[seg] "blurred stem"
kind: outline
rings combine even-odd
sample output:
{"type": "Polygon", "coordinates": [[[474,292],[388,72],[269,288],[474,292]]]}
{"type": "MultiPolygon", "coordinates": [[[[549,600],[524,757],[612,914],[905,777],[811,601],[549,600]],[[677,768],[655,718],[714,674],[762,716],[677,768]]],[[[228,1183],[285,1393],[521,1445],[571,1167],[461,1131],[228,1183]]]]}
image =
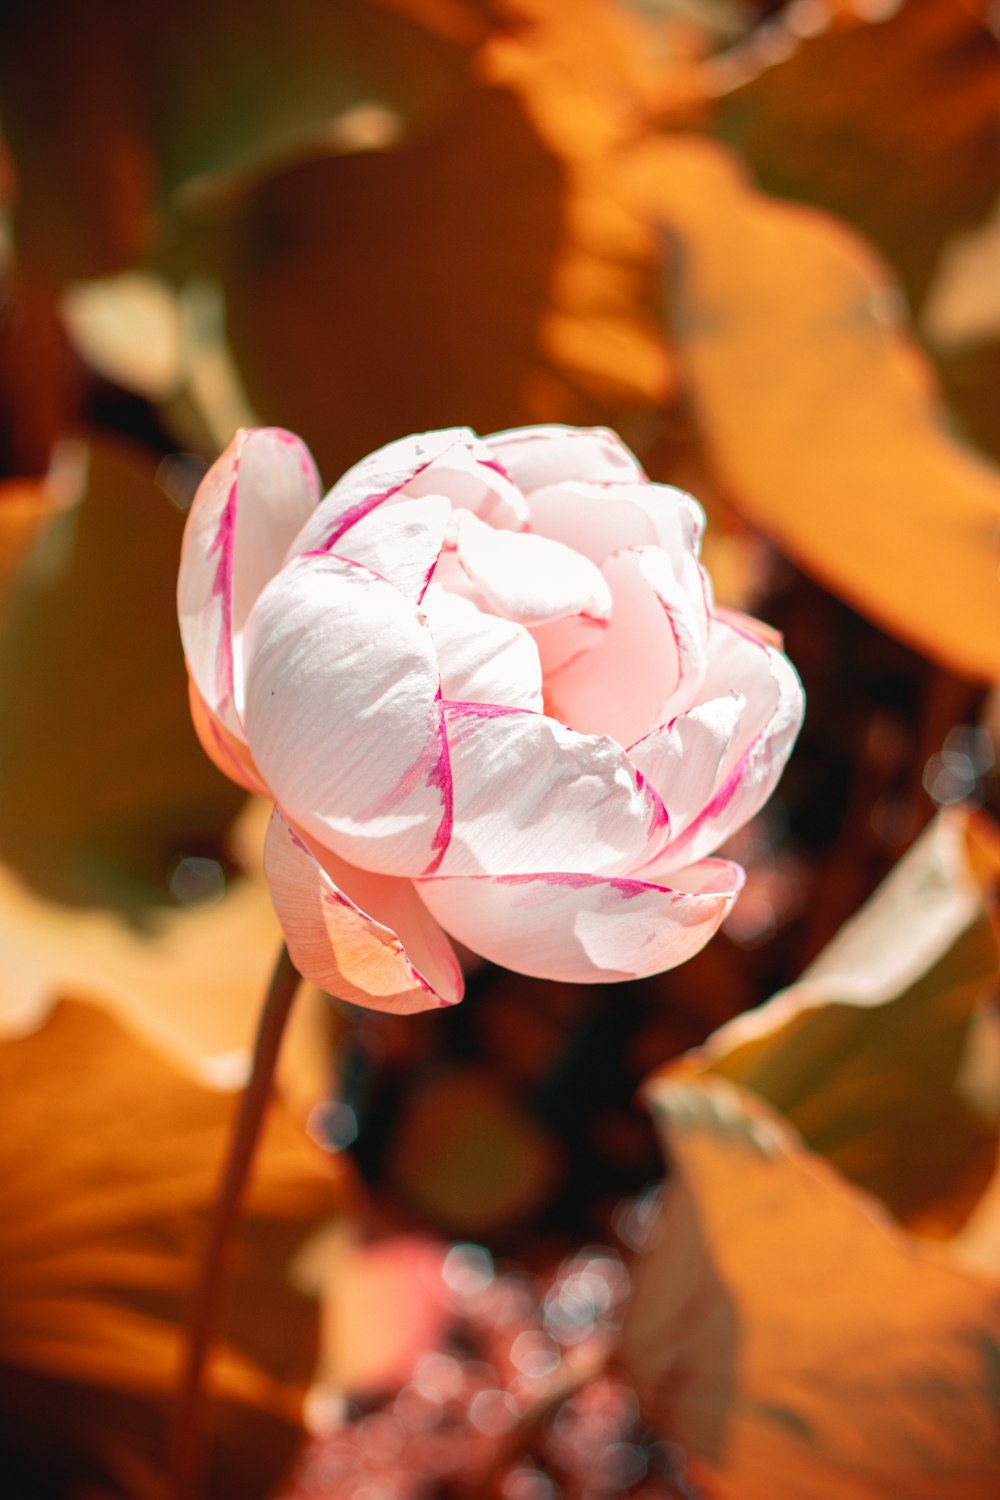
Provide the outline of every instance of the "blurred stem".
{"type": "Polygon", "coordinates": [[[206,1378],[209,1356],[217,1328],[227,1266],[227,1250],[240,1213],[267,1110],[283,1035],[300,980],[283,944],[260,1014],[249,1081],[240,1099],[219,1186],[212,1208],[188,1326],[184,1362],[173,1421],[170,1460],[173,1500],[197,1500],[203,1479],[206,1416],[209,1394],[206,1378]]]}

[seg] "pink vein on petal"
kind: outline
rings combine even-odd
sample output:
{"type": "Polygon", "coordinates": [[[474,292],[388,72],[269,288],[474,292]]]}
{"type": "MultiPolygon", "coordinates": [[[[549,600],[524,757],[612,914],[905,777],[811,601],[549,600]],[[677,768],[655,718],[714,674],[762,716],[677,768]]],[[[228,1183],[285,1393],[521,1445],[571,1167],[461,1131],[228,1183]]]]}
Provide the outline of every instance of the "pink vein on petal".
{"type": "Polygon", "coordinates": [[[491,470],[506,480],[512,483],[511,477],[508,471],[494,456],[488,459],[481,459],[477,460],[482,466],[491,470]]]}
{"type": "Polygon", "coordinates": [[[438,565],[440,558],[440,553],[431,561],[420,588],[417,599],[418,604],[422,603],[438,565]]]}
{"type": "Polygon", "coordinates": [[[605,877],[576,872],[542,872],[536,873],[501,875],[492,877],[497,885],[526,885],[538,882],[577,890],[599,885],[613,890],[626,901],[649,891],[670,889],[648,881],[618,877],[605,877]]]}
{"type": "Polygon", "coordinates": [[[320,548],[314,549],[320,553],[330,552],[345,533],[377,507],[397,494],[435,462],[432,458],[425,461],[398,483],[381,492],[365,497],[347,510],[342,516],[320,548]]]}
{"type": "Polygon", "coordinates": [[[233,698],[235,693],[234,668],[232,641],[233,576],[237,511],[237,479],[235,471],[230,493],[221,515],[215,538],[209,550],[210,557],[217,552],[220,554],[212,587],[212,598],[220,598],[223,618],[217,650],[216,671],[216,685],[220,699],[233,698]]]}
{"type": "Polygon", "coordinates": [[[751,758],[763,746],[765,729],[744,752],[734,769],[718,791],[671,845],[670,852],[672,856],[687,845],[708,820],[724,812],[735,796],[746,775],[751,758]]]}
{"type": "Polygon", "coordinates": [[[460,717],[481,718],[496,718],[517,715],[530,714],[538,716],[536,710],[516,706],[458,700],[448,700],[442,705],[448,712],[460,717]]]}
{"type": "MultiPolygon", "coordinates": [[[[671,845],[671,855],[687,846],[708,820],[722,813],[732,801],[745,778],[753,758],[762,753],[768,742],[768,731],[769,725],[765,725],[744,752],[724,783],[671,845]]],[[[744,639],[767,653],[768,648],[760,639],[734,622],[727,620],[726,624],[744,639]]]]}
{"type": "Polygon", "coordinates": [[[664,828],[669,828],[670,822],[669,814],[663,801],[656,789],[647,781],[642,772],[635,768],[636,784],[639,791],[644,791],[653,803],[653,816],[650,829],[651,833],[664,828]]]}
{"type": "Polygon", "coordinates": [[[424,873],[430,875],[439,868],[452,836],[454,808],[453,781],[447,731],[440,688],[435,698],[439,714],[438,729],[439,750],[426,780],[426,785],[440,791],[443,807],[442,816],[430,846],[435,852],[424,873]]]}

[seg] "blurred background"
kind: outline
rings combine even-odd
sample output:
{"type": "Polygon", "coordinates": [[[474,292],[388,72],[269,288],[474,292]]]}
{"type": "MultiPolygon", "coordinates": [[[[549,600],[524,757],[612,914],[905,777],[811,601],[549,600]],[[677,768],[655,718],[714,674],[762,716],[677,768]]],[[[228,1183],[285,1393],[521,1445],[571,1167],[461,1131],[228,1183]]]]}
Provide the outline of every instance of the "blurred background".
{"type": "MultiPolygon", "coordinates": [[[[710,1143],[730,1129],[740,1152],[762,1126],[742,1093],[721,1126],[701,1082],[722,1075],[787,1118],[829,1170],[832,1198],[862,1190],[902,1227],[882,1304],[922,1312],[911,1245],[932,1241],[954,1283],[960,1342],[914,1350],[964,1410],[989,1408],[1000,1350],[1000,1213],[993,1184],[1000,1099],[994,935],[1000,434],[1000,13],[992,0],[253,0],[139,6],[119,0],[43,0],[9,8],[0,26],[0,1167],[0,1491],[7,1497],[159,1497],[163,1492],[163,1430],[196,1243],[278,932],[260,876],[261,815],[203,757],[190,725],[173,598],[181,531],[197,482],[239,424],[281,424],[305,438],[327,484],[376,445],[424,428],[558,422],[615,427],[654,478],[689,488],[709,512],[706,558],[720,600],[774,623],[807,688],[807,724],[778,794],[728,850],[748,868],[748,887],[719,938],[681,970],[638,984],[578,989],[476,967],[459,1011],[394,1020],[303,997],[244,1235],[219,1368],[211,1494],[601,1500],[619,1495],[992,1500],[1000,1469],[987,1419],[958,1442],[942,1395],[922,1397],[888,1359],[826,1411],[759,1427],[790,1396],[757,1391],[754,1415],[718,1390],[719,1368],[745,1386],[754,1345],[637,1299],[626,1319],[627,1262],[656,1218],[665,1161],[690,1172],[705,1265],[730,1232],[712,1228],[714,1192],[755,1224],[779,1188],[739,1202],[710,1143]],[[860,943],[749,1040],[741,1033],[677,1063],[726,1022],[795,982],[893,869],[899,879],[860,943]],[[658,1129],[635,1095],[643,1078],[669,1069],[658,1129]],[[681,1116],[702,1155],[687,1161],[671,1134],[681,1116]]],[[[853,1279],[812,1271],[778,1316],[731,1272],[726,1314],[770,1348],[820,1347],[816,1298],[836,1301],[844,1328],[892,1343],[861,1295],[865,1250],[853,1279]]],[[[798,1158],[779,1190],[792,1224],[839,1226],[799,1200],[798,1158]]]]}

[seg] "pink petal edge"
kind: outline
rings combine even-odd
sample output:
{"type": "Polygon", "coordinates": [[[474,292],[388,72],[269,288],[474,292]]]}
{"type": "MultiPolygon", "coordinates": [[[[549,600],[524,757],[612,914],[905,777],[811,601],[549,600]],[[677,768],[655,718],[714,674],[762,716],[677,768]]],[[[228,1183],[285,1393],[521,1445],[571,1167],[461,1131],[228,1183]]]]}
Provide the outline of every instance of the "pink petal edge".
{"type": "Polygon", "coordinates": [[[726,860],[704,860],[670,876],[670,886],[654,879],[608,878],[561,872],[472,877],[437,877],[416,881],[420,896],[438,922],[450,935],[491,961],[527,975],[564,982],[610,982],[647,977],[686,962],[704,946],[724,922],[744,882],[743,868],[726,860]]]}
{"type": "Polygon", "coordinates": [[[462,973],[449,942],[418,898],[411,881],[359,871],[324,854],[324,862],[332,864],[341,880],[334,880],[303,835],[275,807],[265,840],[264,869],[292,962],[304,978],[345,1002],[402,1015],[459,1002],[463,992],[462,973]],[[418,967],[403,940],[421,954],[422,966],[418,967]],[[393,916],[393,925],[379,918],[393,916]]]}

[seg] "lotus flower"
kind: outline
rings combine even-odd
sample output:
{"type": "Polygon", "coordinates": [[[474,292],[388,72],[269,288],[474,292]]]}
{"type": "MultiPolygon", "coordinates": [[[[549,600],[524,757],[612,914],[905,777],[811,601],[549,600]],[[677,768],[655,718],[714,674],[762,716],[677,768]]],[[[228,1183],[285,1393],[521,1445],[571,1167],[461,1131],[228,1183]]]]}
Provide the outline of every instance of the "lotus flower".
{"type": "Polygon", "coordinates": [[[795,671],[757,622],[716,608],[699,556],[703,512],[688,494],[647,480],[634,457],[611,432],[547,426],[506,431],[484,440],[459,427],[390,443],[355,466],[323,498],[312,458],[299,439],[275,428],[241,431],[202,481],[188,519],[179,579],[179,610],[195,724],[206,751],[229,777],[275,801],[265,849],[265,870],[293,962],[304,976],[342,999],[402,1013],[460,999],[463,977],[448,936],[511,970],[564,981],[624,980],[670,969],[699,951],[727,915],[744,879],[738,864],[707,856],[759,809],[778,779],[799,727],[804,701],[795,671]]]}

